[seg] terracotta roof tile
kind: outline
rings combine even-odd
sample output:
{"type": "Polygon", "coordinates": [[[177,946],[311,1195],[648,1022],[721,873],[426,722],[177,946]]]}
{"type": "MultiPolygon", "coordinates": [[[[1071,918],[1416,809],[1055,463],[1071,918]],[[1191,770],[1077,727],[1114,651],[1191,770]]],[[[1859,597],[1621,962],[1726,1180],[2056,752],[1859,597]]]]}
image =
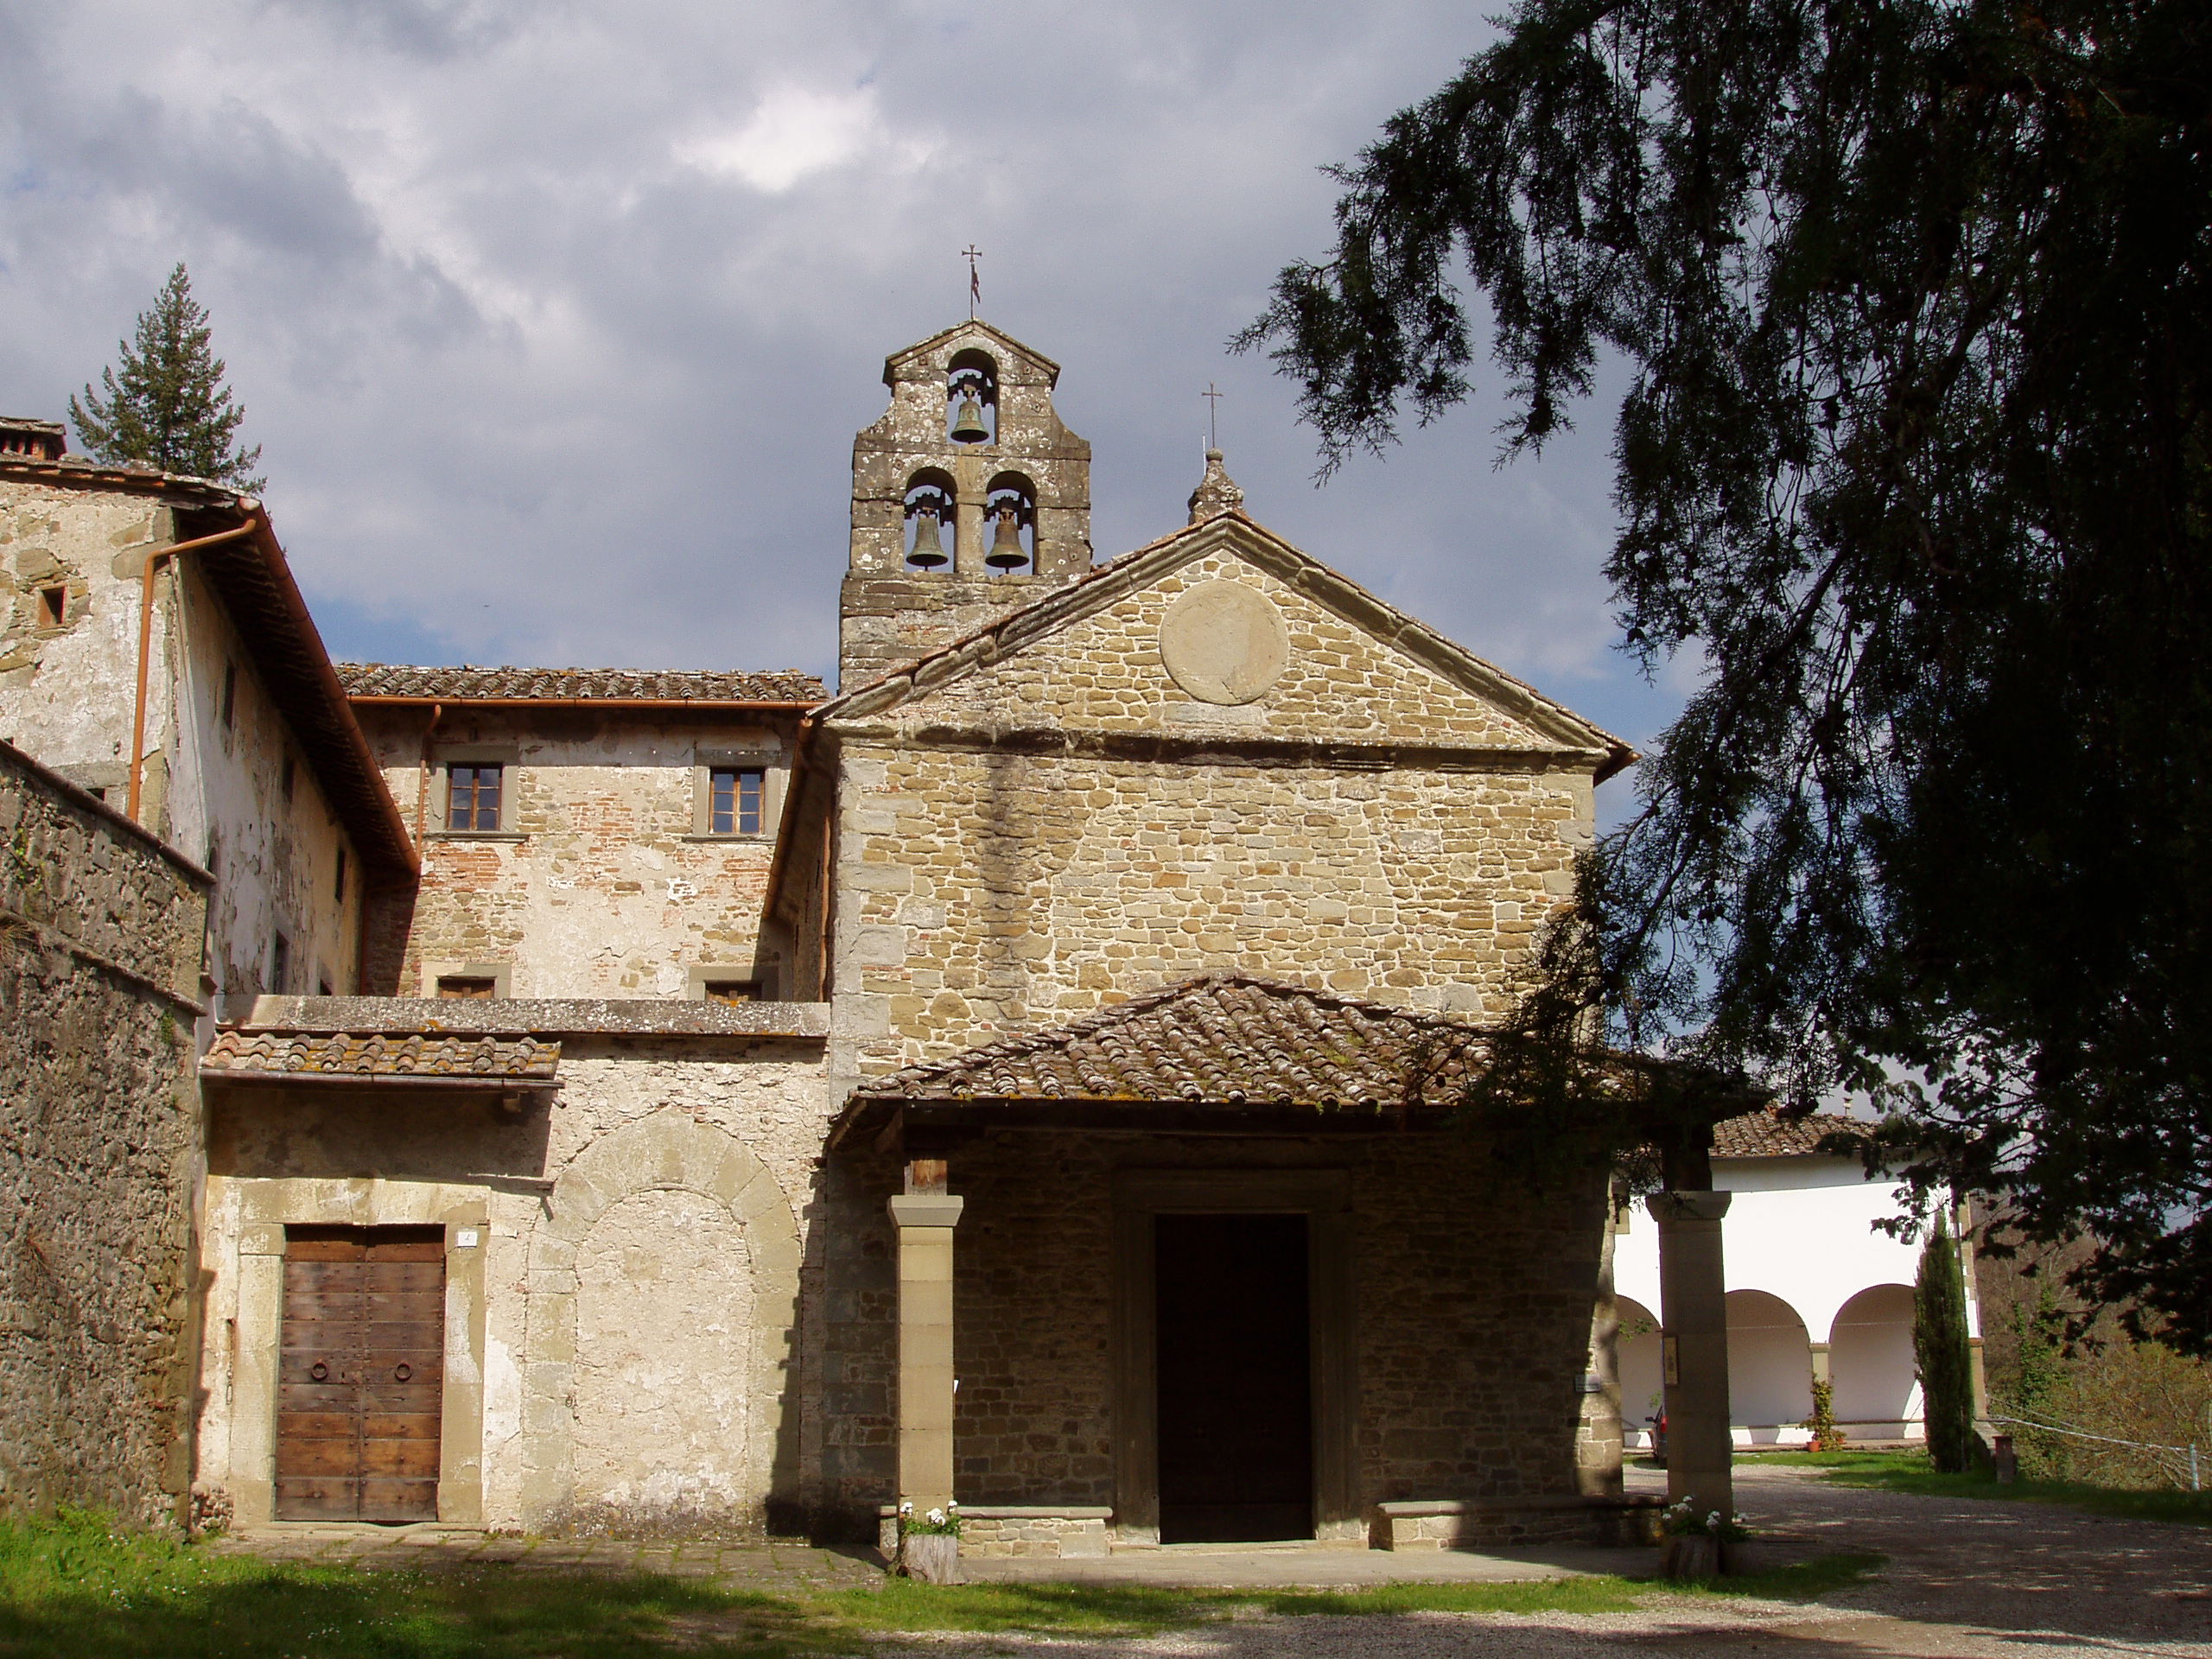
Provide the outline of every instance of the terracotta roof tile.
{"type": "Polygon", "coordinates": [[[1840,1115],[1821,1113],[1793,1115],[1778,1107],[1770,1106],[1719,1122],[1714,1128],[1713,1156],[1727,1158],[1808,1155],[1815,1154],[1823,1137],[1832,1133],[1864,1139],[1872,1126],[1840,1115]]]}
{"type": "Polygon", "coordinates": [[[1436,1057],[1426,1098],[1445,1102],[1481,1034],[1475,1027],[1435,1015],[1380,1005],[1250,976],[1217,975],[1170,987],[1046,1031],[1001,1040],[948,1060],[916,1065],[863,1084],[857,1097],[880,1100],[1173,1102],[1243,1106],[1395,1105],[1402,1101],[1408,1068],[1426,1048],[1436,1057]]]}
{"type": "Polygon", "coordinates": [[[320,1033],[222,1030],[201,1061],[202,1075],[226,1077],[300,1075],[385,1079],[447,1079],[544,1084],[555,1081],[562,1045],[523,1036],[429,1035],[404,1033],[320,1033]]]}
{"type": "Polygon", "coordinates": [[[802,706],[822,702],[827,692],[818,677],[796,671],[637,671],[610,669],[449,666],[341,663],[334,666],[349,696],[464,701],[563,699],[785,702],[802,706]]]}

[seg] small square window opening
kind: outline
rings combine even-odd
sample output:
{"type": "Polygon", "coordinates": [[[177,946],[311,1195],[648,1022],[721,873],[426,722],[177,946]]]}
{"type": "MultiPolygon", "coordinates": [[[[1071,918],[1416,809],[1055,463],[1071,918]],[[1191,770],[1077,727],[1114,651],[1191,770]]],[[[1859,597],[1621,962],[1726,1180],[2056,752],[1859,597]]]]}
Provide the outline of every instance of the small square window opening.
{"type": "Polygon", "coordinates": [[[711,767],[709,779],[709,831],[714,834],[756,835],[761,833],[765,778],[763,768],[711,767]]]}
{"type": "Polygon", "coordinates": [[[704,1000],[728,1003],[754,1002],[762,1000],[760,982],[756,980],[707,981],[702,987],[704,1000]]]}
{"type": "Polygon", "coordinates": [[[488,977],[441,976],[436,982],[436,995],[442,999],[486,1000],[495,998],[497,980],[488,977]]]}
{"type": "Polygon", "coordinates": [[[503,767],[497,764],[455,764],[450,766],[447,826],[450,831],[495,831],[499,829],[503,767]]]}
{"type": "Polygon", "coordinates": [[[42,587],[37,590],[38,625],[42,627],[59,627],[65,624],[67,610],[67,593],[65,586],[42,587]]]}

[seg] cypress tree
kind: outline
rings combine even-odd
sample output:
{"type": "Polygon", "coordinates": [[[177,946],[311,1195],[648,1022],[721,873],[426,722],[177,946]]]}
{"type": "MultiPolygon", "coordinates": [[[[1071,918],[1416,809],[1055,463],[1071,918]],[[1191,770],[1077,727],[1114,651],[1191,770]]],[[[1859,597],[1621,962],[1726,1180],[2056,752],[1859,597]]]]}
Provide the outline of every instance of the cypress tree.
{"type": "Polygon", "coordinates": [[[1914,1344],[1923,1390],[1925,1430],[1930,1459],[1938,1471],[1965,1473],[1972,1460],[1974,1405],[1971,1361],[1962,1271],[1944,1216],[1939,1211],[1921,1256],[1916,1281],[1914,1344]]]}
{"type": "Polygon", "coordinates": [[[111,464],[137,461],[257,493],[266,480],[251,475],[262,449],[242,449],[235,437],[245,415],[224,381],[226,363],[213,354],[208,314],[193,299],[187,268],[179,262],[150,308],[137,316],[134,342],[118,341],[119,367],[104,368],[99,392],[88,383],[68,407],[82,442],[96,459],[111,464]]]}

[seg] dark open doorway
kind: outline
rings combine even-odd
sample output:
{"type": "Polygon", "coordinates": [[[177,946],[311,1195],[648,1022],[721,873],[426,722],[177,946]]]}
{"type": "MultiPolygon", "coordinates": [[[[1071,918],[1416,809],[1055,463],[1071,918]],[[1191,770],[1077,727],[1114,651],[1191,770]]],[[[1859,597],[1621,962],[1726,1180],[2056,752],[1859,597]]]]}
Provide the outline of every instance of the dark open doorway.
{"type": "Polygon", "coordinates": [[[1313,1536],[1313,1430],[1306,1217],[1274,1214],[1160,1215],[1155,1217],[1157,1419],[1160,1537],[1162,1543],[1272,1541],[1313,1536]]]}

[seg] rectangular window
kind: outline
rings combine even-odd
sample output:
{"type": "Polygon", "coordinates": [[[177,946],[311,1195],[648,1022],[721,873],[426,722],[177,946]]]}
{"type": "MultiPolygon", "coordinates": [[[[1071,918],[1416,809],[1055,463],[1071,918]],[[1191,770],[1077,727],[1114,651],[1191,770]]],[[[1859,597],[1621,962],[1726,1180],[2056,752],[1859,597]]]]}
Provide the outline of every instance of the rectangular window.
{"type": "Polygon", "coordinates": [[[488,1000],[495,997],[497,981],[490,977],[442,976],[436,980],[436,995],[442,999],[488,1000]]]}
{"type": "Polygon", "coordinates": [[[765,777],[764,769],[719,766],[709,769],[709,833],[753,835],[761,834],[765,777]]]}
{"type": "Polygon", "coordinates": [[[270,990],[281,995],[288,990],[289,981],[289,942],[280,933],[275,938],[270,954],[270,990]]]}
{"type": "Polygon", "coordinates": [[[496,831],[499,827],[502,766],[498,764],[454,764],[450,766],[447,827],[451,831],[496,831]]]}
{"type": "Polygon", "coordinates": [[[38,626],[45,627],[60,627],[66,620],[67,607],[67,587],[53,586],[38,588],[37,594],[39,618],[38,626]]]}
{"type": "Polygon", "coordinates": [[[703,987],[704,1000],[729,1003],[752,1002],[762,1000],[760,983],[756,980],[715,980],[705,982],[703,987]]]}
{"type": "Polygon", "coordinates": [[[224,673],[219,709],[220,723],[226,729],[235,728],[237,670],[236,663],[226,663],[224,673]]]}
{"type": "Polygon", "coordinates": [[[340,847],[336,853],[336,870],[334,887],[334,898],[341,901],[345,899],[347,873],[347,855],[346,848],[340,847]]]}
{"type": "Polygon", "coordinates": [[[293,757],[287,755],[283,759],[280,767],[280,791],[283,800],[289,803],[293,799],[296,782],[296,764],[293,757]]]}

